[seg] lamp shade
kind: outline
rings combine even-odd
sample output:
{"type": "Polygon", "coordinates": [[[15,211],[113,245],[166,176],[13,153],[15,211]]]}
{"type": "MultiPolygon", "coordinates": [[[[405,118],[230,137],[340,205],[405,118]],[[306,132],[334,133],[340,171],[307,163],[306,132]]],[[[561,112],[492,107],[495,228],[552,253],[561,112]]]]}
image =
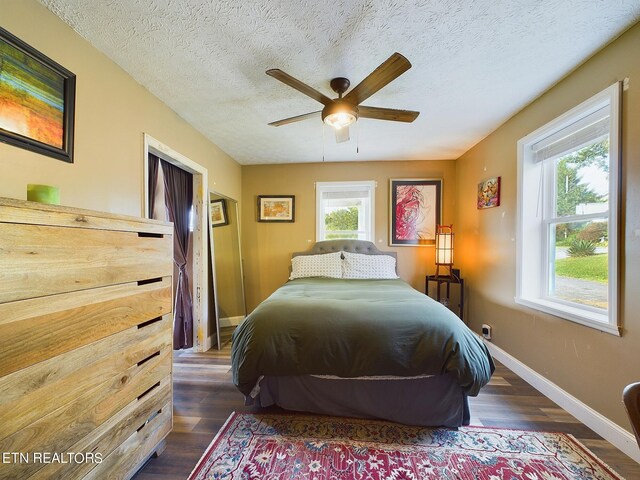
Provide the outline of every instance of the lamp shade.
{"type": "Polygon", "coordinates": [[[453,258],[454,250],[454,242],[453,225],[438,225],[436,228],[436,241],[435,252],[436,256],[435,261],[435,265],[444,265],[451,266],[454,262],[453,258]]]}

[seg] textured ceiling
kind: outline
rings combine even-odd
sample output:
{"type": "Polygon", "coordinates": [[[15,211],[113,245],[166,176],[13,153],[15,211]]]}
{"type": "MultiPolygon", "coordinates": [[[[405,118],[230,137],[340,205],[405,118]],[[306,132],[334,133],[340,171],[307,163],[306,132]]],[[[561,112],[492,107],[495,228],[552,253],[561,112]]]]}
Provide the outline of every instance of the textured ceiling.
{"type": "Polygon", "coordinates": [[[196,0],[40,0],[43,4],[233,158],[242,164],[298,162],[331,161],[430,159],[455,159],[640,18],[640,0],[350,0],[323,1],[307,0],[256,0],[234,1],[196,0]],[[421,111],[417,121],[408,124],[360,118],[347,143],[336,144],[332,133],[318,118],[279,127],[268,126],[267,122],[322,109],[320,104],[263,73],[269,68],[279,68],[333,98],[328,81],[335,76],[346,76],[354,86],[397,50],[409,59],[414,67],[367,100],[366,105],[421,111]]]}

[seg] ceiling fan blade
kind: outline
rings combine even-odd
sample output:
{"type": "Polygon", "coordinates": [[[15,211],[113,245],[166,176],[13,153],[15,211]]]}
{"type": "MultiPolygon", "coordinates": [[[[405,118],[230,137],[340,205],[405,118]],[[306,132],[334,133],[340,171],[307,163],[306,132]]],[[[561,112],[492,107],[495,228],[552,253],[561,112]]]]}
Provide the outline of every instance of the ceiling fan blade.
{"type": "Polygon", "coordinates": [[[355,105],[358,105],[406,71],[411,67],[411,63],[402,55],[397,52],[393,54],[384,62],[379,66],[344,97],[345,100],[355,105]]]}
{"type": "Polygon", "coordinates": [[[305,114],[292,117],[269,123],[268,125],[273,126],[280,126],[300,121],[315,117],[320,115],[321,111],[315,111],[317,112],[312,112],[305,114]]]}
{"type": "Polygon", "coordinates": [[[349,132],[349,128],[350,127],[346,126],[341,128],[335,129],[336,144],[337,143],[341,143],[346,142],[350,140],[349,132]]]}
{"type": "Polygon", "coordinates": [[[333,103],[333,100],[297,79],[278,69],[271,69],[266,71],[266,74],[271,76],[291,87],[312,98],[325,105],[329,105],[333,103]]]}
{"type": "Polygon", "coordinates": [[[394,109],[376,107],[360,106],[358,108],[360,118],[366,118],[384,120],[404,122],[412,122],[419,116],[419,112],[413,111],[394,109]]]}

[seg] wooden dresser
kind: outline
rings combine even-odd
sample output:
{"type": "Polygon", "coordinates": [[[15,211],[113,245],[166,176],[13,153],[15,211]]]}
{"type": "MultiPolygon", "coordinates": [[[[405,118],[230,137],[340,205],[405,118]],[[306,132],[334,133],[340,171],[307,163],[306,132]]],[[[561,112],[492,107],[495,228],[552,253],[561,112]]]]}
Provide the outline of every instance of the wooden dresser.
{"type": "Polygon", "coordinates": [[[172,266],[173,230],[171,224],[137,218],[0,198],[0,479],[126,479],[131,477],[149,456],[162,451],[164,439],[172,427],[172,266]]]}

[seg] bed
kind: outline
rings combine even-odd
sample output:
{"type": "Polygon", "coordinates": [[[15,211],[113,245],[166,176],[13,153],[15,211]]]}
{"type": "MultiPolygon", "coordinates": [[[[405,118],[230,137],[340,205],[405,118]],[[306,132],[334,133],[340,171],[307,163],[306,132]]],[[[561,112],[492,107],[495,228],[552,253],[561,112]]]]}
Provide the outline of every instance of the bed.
{"type": "Polygon", "coordinates": [[[234,331],[232,343],[232,373],[234,385],[245,395],[246,404],[256,403],[264,407],[274,404],[289,410],[365,418],[379,418],[412,425],[456,427],[470,423],[468,396],[475,396],[489,380],[495,368],[486,346],[455,314],[397,277],[395,253],[381,252],[370,242],[351,240],[334,240],[316,243],[310,251],[292,255],[291,279],[257,307],[234,331]]]}

